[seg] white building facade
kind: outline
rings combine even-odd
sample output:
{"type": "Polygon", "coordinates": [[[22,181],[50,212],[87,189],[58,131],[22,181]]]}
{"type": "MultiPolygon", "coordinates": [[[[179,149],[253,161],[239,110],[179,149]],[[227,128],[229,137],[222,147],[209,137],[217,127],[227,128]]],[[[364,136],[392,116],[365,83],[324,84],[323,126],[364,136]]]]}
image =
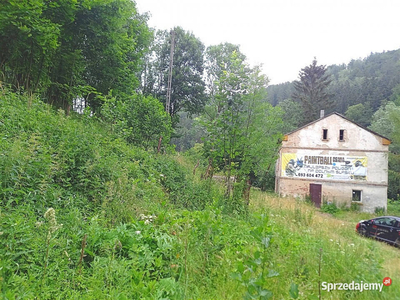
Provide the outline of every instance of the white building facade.
{"type": "Polygon", "coordinates": [[[387,209],[388,163],[388,155],[390,140],[349,120],[337,113],[332,113],[285,135],[280,151],[276,169],[276,181],[275,188],[277,193],[282,196],[291,196],[304,198],[308,195],[317,207],[332,202],[339,206],[349,206],[353,203],[360,206],[360,211],[373,212],[377,209],[387,209]]]}

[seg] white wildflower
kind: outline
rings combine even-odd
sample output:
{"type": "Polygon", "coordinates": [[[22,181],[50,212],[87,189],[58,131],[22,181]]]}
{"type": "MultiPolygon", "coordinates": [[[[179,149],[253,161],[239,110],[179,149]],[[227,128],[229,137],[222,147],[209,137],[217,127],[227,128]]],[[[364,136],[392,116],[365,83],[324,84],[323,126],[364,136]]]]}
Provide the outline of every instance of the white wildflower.
{"type": "Polygon", "coordinates": [[[55,211],[53,208],[49,208],[44,215],[44,217],[48,220],[49,224],[48,235],[48,239],[52,238],[51,237],[51,234],[55,232],[57,229],[61,228],[63,224],[57,224],[56,218],[55,211]]]}
{"type": "Polygon", "coordinates": [[[149,224],[154,221],[157,217],[155,215],[151,215],[147,216],[143,214],[140,214],[139,216],[139,220],[141,220],[145,222],[143,223],[147,225],[148,224],[149,224]]]}

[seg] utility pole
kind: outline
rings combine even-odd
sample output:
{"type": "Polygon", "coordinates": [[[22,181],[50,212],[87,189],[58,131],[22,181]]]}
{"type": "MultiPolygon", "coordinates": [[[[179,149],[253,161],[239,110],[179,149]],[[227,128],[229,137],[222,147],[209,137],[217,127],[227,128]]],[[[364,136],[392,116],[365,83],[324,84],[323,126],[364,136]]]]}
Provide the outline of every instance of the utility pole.
{"type": "Polygon", "coordinates": [[[167,93],[166,106],[166,111],[169,115],[170,113],[170,108],[172,80],[173,59],[173,58],[175,42],[175,31],[173,30],[172,29],[170,33],[171,37],[170,56],[169,68],[168,81],[167,93]]]}

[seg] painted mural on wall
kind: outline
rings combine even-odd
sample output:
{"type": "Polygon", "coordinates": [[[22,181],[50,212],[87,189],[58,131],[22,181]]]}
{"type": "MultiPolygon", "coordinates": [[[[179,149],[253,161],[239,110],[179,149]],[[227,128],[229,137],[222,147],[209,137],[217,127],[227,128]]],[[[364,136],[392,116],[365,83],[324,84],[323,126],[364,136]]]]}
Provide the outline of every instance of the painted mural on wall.
{"type": "Polygon", "coordinates": [[[351,156],[317,155],[299,155],[299,153],[282,153],[282,176],[285,177],[308,178],[315,178],[335,180],[367,180],[367,157],[363,156],[351,156]]]}

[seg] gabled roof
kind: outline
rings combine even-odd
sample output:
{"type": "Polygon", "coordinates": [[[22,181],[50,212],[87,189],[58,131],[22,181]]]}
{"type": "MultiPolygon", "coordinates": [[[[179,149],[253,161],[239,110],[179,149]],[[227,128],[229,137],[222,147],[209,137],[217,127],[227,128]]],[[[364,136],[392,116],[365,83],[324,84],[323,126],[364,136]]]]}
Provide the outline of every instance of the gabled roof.
{"type": "Polygon", "coordinates": [[[371,130],[355,122],[336,112],[333,112],[323,117],[309,123],[297,129],[285,134],[285,135],[289,135],[295,132],[299,131],[308,126],[318,122],[333,115],[336,115],[344,119],[349,122],[350,122],[363,129],[371,133],[387,140],[391,142],[391,140],[390,139],[371,130]]]}

